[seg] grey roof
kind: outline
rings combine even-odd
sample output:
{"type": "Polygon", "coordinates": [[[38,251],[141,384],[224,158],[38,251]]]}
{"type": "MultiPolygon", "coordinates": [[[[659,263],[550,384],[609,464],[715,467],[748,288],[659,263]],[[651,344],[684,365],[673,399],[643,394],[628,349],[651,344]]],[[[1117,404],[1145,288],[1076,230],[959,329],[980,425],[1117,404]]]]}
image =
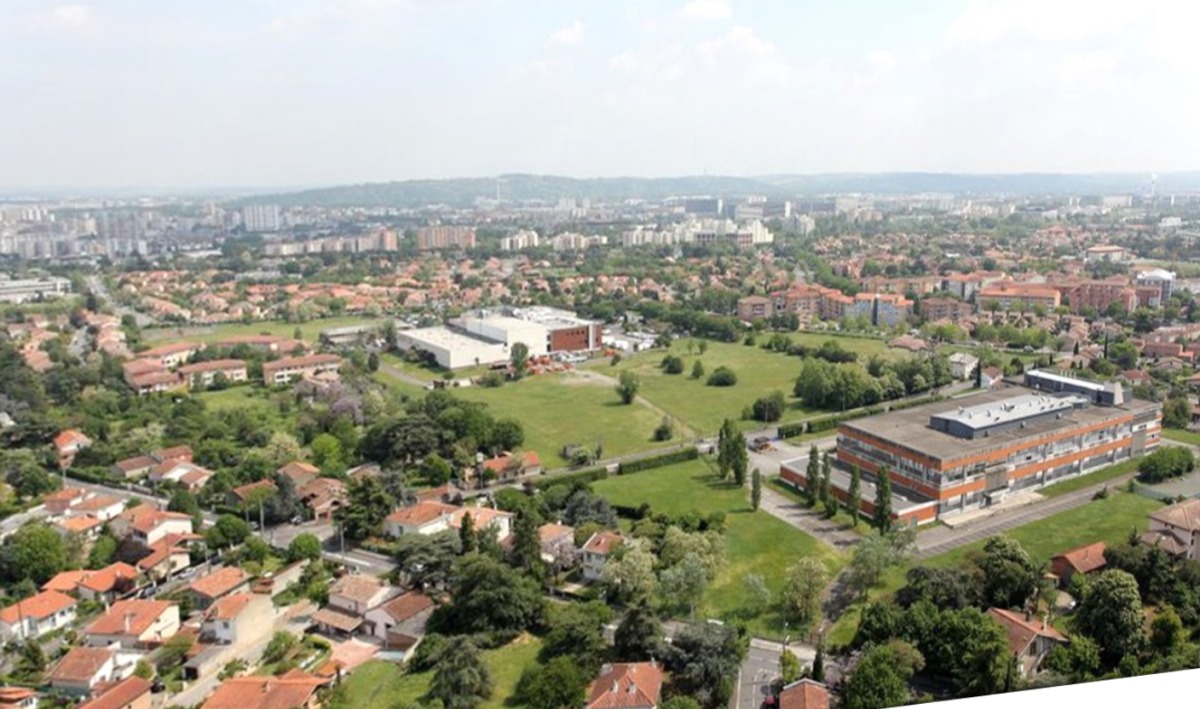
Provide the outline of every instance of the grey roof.
{"type": "Polygon", "coordinates": [[[1056,397],[1035,393],[1012,397],[1000,402],[987,402],[939,414],[934,414],[934,418],[956,422],[973,429],[999,425],[1022,420],[1032,416],[1070,410],[1077,405],[1087,404],[1088,400],[1083,397],[1070,395],[1061,397],[1056,397]]]}

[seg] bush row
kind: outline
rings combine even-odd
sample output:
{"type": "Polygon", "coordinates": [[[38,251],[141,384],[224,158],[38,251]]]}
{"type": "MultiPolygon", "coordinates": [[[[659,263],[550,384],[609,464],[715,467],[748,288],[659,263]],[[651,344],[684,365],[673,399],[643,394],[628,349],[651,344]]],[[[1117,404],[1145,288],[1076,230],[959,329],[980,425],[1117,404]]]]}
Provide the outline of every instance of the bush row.
{"type": "Polygon", "coordinates": [[[588,483],[604,479],[608,475],[606,467],[596,467],[532,482],[532,486],[536,489],[544,490],[557,485],[571,484],[579,482],[588,483]]]}
{"type": "Polygon", "coordinates": [[[699,459],[699,452],[696,447],[691,446],[678,451],[620,463],[618,469],[618,475],[640,472],[646,470],[665,466],[681,462],[699,459]]]}
{"type": "Polygon", "coordinates": [[[778,429],[780,439],[794,438],[806,432],[811,433],[826,431],[833,429],[841,422],[875,415],[889,411],[898,411],[938,401],[947,398],[941,395],[931,395],[924,397],[898,401],[889,405],[873,405],[860,410],[813,419],[780,425],[778,429]]]}

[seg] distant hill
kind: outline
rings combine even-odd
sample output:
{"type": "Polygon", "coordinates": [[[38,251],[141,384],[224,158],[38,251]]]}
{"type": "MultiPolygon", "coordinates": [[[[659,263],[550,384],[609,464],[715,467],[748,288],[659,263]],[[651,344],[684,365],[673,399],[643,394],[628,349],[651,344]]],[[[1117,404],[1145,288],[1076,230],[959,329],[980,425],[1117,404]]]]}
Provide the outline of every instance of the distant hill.
{"type": "MultiPolygon", "coordinates": [[[[457,208],[471,206],[477,198],[495,198],[498,189],[504,201],[540,201],[551,203],[564,198],[612,201],[712,195],[732,199],[755,194],[773,198],[795,198],[854,193],[889,195],[944,193],[964,196],[1141,193],[1149,191],[1150,173],[1066,174],[1037,173],[1021,174],[967,174],[899,172],[870,174],[842,173],[803,175],[777,175],[747,178],[727,176],[694,176],[659,178],[612,177],[583,179],[514,173],[496,178],[465,178],[371,183],[315,189],[271,195],[258,195],[239,200],[238,204],[265,203],[335,207],[383,207],[414,208],[438,203],[457,208]]],[[[1159,174],[1157,186],[1160,194],[1176,191],[1200,191],[1200,172],[1159,174]]]]}

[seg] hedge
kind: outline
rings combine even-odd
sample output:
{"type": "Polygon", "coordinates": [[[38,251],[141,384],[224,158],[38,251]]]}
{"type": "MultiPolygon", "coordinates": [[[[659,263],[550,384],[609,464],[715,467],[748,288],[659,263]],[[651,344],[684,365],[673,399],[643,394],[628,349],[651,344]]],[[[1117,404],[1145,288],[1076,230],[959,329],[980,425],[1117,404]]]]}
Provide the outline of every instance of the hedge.
{"type": "Polygon", "coordinates": [[[797,422],[779,425],[777,429],[779,438],[784,439],[793,438],[801,435],[806,431],[806,422],[797,422]]]}
{"type": "Polygon", "coordinates": [[[694,445],[681,450],[673,452],[620,463],[618,467],[618,475],[628,474],[688,461],[699,459],[699,451],[694,445]]]}
{"type": "Polygon", "coordinates": [[[588,483],[604,479],[608,476],[607,468],[602,467],[597,467],[583,470],[576,472],[532,482],[532,486],[536,489],[544,490],[557,485],[570,484],[578,482],[588,483]]]}
{"type": "Polygon", "coordinates": [[[811,433],[820,432],[834,429],[841,422],[880,414],[885,412],[902,410],[942,400],[948,397],[941,395],[931,395],[926,397],[904,400],[898,400],[893,404],[873,405],[859,410],[812,419],[805,422],[796,422],[778,426],[779,437],[783,439],[794,438],[806,432],[811,433]]]}
{"type": "Polygon", "coordinates": [[[102,473],[84,468],[71,468],[66,471],[68,477],[90,483],[117,487],[122,486],[126,481],[106,473],[102,473]]]}

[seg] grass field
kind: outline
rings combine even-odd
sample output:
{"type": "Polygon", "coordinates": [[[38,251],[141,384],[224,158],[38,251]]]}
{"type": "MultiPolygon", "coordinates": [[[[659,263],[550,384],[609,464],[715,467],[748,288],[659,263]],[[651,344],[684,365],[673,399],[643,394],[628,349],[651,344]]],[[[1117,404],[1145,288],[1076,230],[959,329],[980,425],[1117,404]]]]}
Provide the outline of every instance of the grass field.
{"type": "MultiPolygon", "coordinates": [[[[773,593],[778,594],[783,585],[788,568],[799,558],[815,555],[824,562],[832,577],[845,564],[845,558],[799,530],[764,512],[750,510],[748,490],[717,480],[704,461],[694,461],[628,475],[611,477],[593,484],[595,490],[614,504],[633,506],[649,501],[654,510],[672,514],[695,510],[703,514],[723,510],[727,515],[726,547],[727,561],[696,611],[698,618],[731,618],[747,606],[744,578],[750,574],[760,574],[773,593]]],[[[760,637],[780,639],[784,632],[781,619],[772,611],[748,621],[750,629],[760,637]]]]}
{"type": "MultiPolygon", "coordinates": [[[[429,382],[437,380],[443,380],[448,371],[440,368],[432,368],[407,361],[402,357],[392,353],[386,353],[381,356],[381,361],[395,367],[407,375],[429,382]]],[[[483,365],[476,367],[470,367],[452,371],[453,379],[469,379],[487,373],[490,369],[483,365]]]]}
{"type": "MultiPolygon", "coordinates": [[[[330,709],[390,709],[403,703],[420,701],[428,690],[433,672],[406,674],[396,664],[377,660],[368,662],[353,672],[346,681],[346,701],[344,706],[334,706],[330,709]]],[[[485,651],[483,655],[491,673],[494,687],[492,697],[479,706],[483,709],[503,708],[514,692],[523,669],[534,664],[542,643],[532,636],[523,636],[507,646],[494,650],[485,651]]]]}
{"type": "Polygon", "coordinates": [[[601,441],[604,458],[616,456],[664,445],[651,440],[654,430],[661,422],[661,416],[640,404],[623,405],[612,387],[569,374],[541,374],[505,384],[498,388],[470,387],[453,390],[455,395],[467,400],[485,402],[492,413],[499,417],[513,417],[523,422],[526,437],[525,448],[536,451],[547,467],[556,467],[563,462],[559,454],[564,445],[576,443],[590,447],[601,441]]]}
{"type": "MultiPolygon", "coordinates": [[[[1162,507],[1162,503],[1139,495],[1110,489],[1108,499],[1092,501],[1080,507],[1009,531],[1004,534],[1020,543],[1036,563],[1048,562],[1053,555],[1094,542],[1101,541],[1111,544],[1119,544],[1127,538],[1131,530],[1144,531],[1148,528],[1147,514],[1162,507]]],[[[984,547],[986,539],[919,562],[923,566],[946,567],[960,565],[969,554],[984,547]]],[[[853,637],[858,620],[859,606],[847,610],[828,634],[831,642],[844,642],[853,637]]],[[[871,590],[871,600],[887,599],[905,584],[906,567],[889,570],[881,587],[871,590]]]]}
{"type": "Polygon", "coordinates": [[[150,328],[143,331],[143,337],[147,343],[166,340],[173,341],[191,341],[205,343],[213,342],[233,336],[264,335],[291,337],[299,327],[303,340],[316,343],[322,330],[338,327],[354,326],[383,323],[383,319],[360,316],[344,316],[313,320],[303,323],[289,323],[281,321],[270,321],[247,324],[225,324],[207,327],[157,328],[150,328]]]}
{"type": "Polygon", "coordinates": [[[1096,471],[1080,477],[1051,485],[1038,491],[1042,495],[1046,497],[1055,497],[1084,488],[1103,483],[1126,474],[1135,472],[1141,459],[1130,459],[1096,471]]]}
{"type": "Polygon", "coordinates": [[[1200,445],[1200,433],[1187,430],[1163,428],[1162,433],[1163,437],[1171,440],[1192,445],[1200,445]]]}
{"type": "Polygon", "coordinates": [[[245,385],[231,387],[221,391],[212,391],[200,392],[194,395],[198,399],[204,402],[207,409],[218,412],[239,409],[249,409],[262,418],[277,422],[283,420],[276,403],[271,399],[268,391],[256,385],[245,385]]]}
{"type": "MultiPolygon", "coordinates": [[[[766,486],[774,491],[783,495],[794,502],[803,504],[807,501],[804,496],[781,481],[779,477],[771,477],[765,481],[766,486]]],[[[841,505],[836,515],[832,518],[834,522],[840,524],[861,535],[870,530],[870,522],[866,519],[860,519],[857,528],[853,524],[853,518],[841,505]]]]}

